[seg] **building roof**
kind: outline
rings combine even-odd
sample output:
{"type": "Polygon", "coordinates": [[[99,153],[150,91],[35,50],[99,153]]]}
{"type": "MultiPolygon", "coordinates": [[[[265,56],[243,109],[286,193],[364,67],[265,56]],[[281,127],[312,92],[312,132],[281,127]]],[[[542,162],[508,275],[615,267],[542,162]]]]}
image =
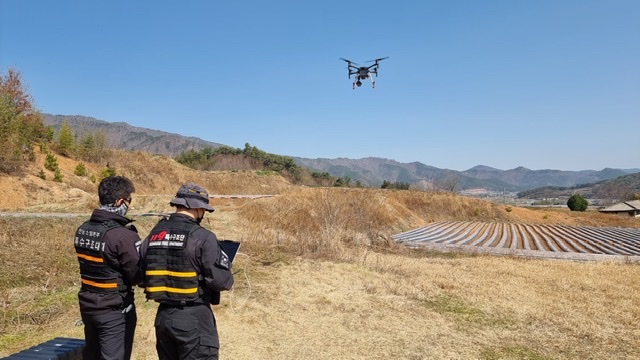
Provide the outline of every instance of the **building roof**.
{"type": "Polygon", "coordinates": [[[636,211],[640,211],[640,200],[632,200],[634,201],[629,201],[615,204],[604,208],[599,210],[601,212],[623,212],[636,211]]]}

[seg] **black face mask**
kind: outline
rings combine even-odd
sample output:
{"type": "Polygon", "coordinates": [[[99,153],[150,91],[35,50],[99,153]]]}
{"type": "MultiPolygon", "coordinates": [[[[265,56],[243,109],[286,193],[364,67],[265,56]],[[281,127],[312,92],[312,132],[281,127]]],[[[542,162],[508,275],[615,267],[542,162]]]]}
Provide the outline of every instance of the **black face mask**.
{"type": "MultiPolygon", "coordinates": [[[[204,218],[206,211],[203,211],[202,216],[196,217],[195,220],[198,224],[200,224],[204,218]]],[[[199,214],[199,211],[198,212],[199,214]]]]}

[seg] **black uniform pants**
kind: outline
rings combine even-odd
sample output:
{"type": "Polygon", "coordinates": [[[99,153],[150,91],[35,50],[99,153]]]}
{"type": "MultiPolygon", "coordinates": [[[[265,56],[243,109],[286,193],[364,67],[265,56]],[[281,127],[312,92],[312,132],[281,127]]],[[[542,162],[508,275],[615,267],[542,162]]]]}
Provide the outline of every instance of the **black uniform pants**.
{"type": "Polygon", "coordinates": [[[155,322],[156,336],[156,349],[160,360],[175,360],[218,359],[219,342],[215,319],[211,307],[207,304],[188,306],[173,306],[162,304],[158,308],[155,322]]]}
{"type": "Polygon", "coordinates": [[[128,312],[124,313],[120,310],[115,310],[104,314],[94,315],[81,314],[84,325],[85,341],[85,347],[83,350],[83,359],[118,360],[129,360],[131,356],[135,329],[137,321],[136,307],[132,307],[128,312]]]}

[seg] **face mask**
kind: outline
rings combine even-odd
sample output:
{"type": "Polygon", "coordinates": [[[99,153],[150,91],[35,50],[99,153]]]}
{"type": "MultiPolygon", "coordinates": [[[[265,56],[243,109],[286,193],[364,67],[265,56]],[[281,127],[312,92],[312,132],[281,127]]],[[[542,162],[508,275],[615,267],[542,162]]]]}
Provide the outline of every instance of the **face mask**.
{"type": "Polygon", "coordinates": [[[129,209],[129,207],[126,202],[123,201],[121,205],[117,208],[117,212],[116,213],[124,217],[127,213],[129,209]]]}
{"type": "MultiPolygon", "coordinates": [[[[202,214],[203,215],[196,218],[195,219],[198,224],[200,224],[203,219],[205,215],[206,211],[203,211],[202,214]]],[[[198,209],[198,213],[199,215],[199,211],[198,209]]]]}
{"type": "Polygon", "coordinates": [[[129,207],[123,200],[120,206],[115,206],[115,204],[113,204],[101,205],[100,208],[107,211],[117,214],[124,217],[127,214],[129,207]]]}
{"type": "Polygon", "coordinates": [[[127,204],[123,201],[120,206],[115,207],[111,208],[113,209],[112,212],[124,217],[127,213],[129,208],[127,204]]]}

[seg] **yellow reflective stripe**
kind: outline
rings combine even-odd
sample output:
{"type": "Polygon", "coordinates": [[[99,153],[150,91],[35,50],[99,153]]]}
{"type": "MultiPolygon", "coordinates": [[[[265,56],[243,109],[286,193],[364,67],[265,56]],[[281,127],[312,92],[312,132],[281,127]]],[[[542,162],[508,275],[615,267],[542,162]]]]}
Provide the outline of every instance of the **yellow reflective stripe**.
{"type": "Polygon", "coordinates": [[[187,289],[169,287],[165,286],[158,286],[156,287],[148,287],[146,288],[147,292],[168,292],[172,293],[189,294],[195,293],[199,290],[198,289],[197,287],[193,288],[185,288],[187,289]]]}
{"type": "Polygon", "coordinates": [[[176,277],[194,277],[198,276],[196,272],[179,272],[167,270],[147,270],[145,274],[151,276],[157,276],[166,275],[176,277]]]}
{"type": "Polygon", "coordinates": [[[77,253],[77,256],[86,260],[90,261],[103,263],[104,261],[104,259],[103,258],[95,257],[92,256],[79,253],[77,253]]]}
{"type": "Polygon", "coordinates": [[[92,280],[81,279],[81,282],[88,285],[100,288],[117,288],[117,282],[111,283],[102,283],[91,281],[92,280]]]}

